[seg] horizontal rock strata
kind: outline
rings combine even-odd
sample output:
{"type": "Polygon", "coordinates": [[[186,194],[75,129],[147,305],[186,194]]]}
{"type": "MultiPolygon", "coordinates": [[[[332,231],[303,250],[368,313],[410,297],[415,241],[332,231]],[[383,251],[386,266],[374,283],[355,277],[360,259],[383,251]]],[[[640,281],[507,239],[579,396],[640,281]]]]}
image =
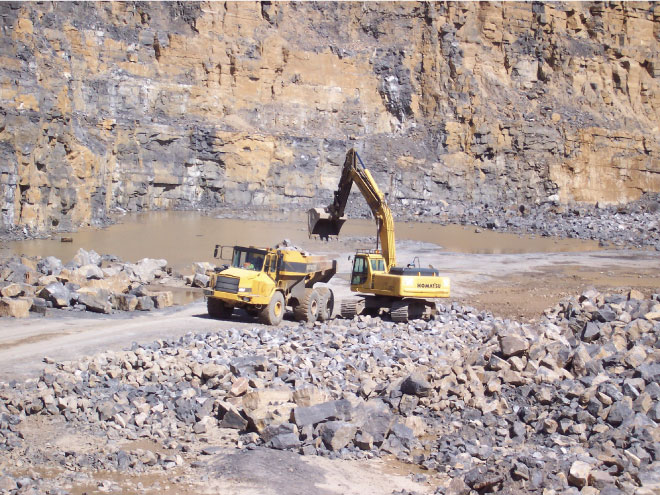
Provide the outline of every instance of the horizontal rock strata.
{"type": "Polygon", "coordinates": [[[86,224],[101,224],[112,211],[256,205],[296,207],[331,198],[347,148],[355,145],[393,205],[404,201],[497,203],[536,202],[552,196],[564,201],[619,203],[636,199],[644,192],[660,191],[660,145],[657,132],[660,109],[660,15],[654,2],[583,3],[233,3],[112,3],[1,3],[0,12],[0,229],[67,230],[86,224]]]}

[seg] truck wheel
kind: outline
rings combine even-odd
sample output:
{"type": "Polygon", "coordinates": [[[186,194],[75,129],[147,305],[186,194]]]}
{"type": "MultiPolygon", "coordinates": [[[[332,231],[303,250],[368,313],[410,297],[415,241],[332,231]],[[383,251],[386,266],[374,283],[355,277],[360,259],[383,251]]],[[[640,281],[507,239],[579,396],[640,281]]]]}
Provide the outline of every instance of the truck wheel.
{"type": "Polygon", "coordinates": [[[310,288],[306,288],[303,296],[299,304],[295,307],[294,312],[295,319],[299,321],[304,321],[312,323],[316,321],[319,315],[320,300],[320,296],[317,290],[310,288]]]}
{"type": "Polygon", "coordinates": [[[319,313],[318,320],[322,322],[324,321],[331,320],[334,308],[334,295],[333,291],[329,288],[325,287],[320,287],[318,291],[320,295],[319,309],[319,313]]]}
{"type": "Polygon", "coordinates": [[[267,306],[262,309],[259,315],[259,317],[262,323],[270,325],[277,325],[282,321],[285,311],[285,304],[284,297],[281,292],[276,291],[267,306]]]}
{"type": "Polygon", "coordinates": [[[233,306],[226,305],[220,300],[212,298],[207,298],[207,308],[209,316],[213,318],[228,319],[232,316],[233,310],[233,306]]]}

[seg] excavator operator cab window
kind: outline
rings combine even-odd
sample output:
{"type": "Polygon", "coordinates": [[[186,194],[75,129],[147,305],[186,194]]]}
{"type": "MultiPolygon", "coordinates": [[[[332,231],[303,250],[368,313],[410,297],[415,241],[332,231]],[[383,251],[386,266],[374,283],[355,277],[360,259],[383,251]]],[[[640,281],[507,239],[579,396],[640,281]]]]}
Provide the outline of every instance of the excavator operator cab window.
{"type": "Polygon", "coordinates": [[[371,268],[373,272],[384,272],[385,270],[384,260],[380,259],[372,259],[371,262],[371,268]]]}
{"type": "Polygon", "coordinates": [[[368,273],[368,260],[364,257],[360,256],[355,258],[353,268],[351,279],[351,285],[361,285],[365,283],[367,279],[368,273]]]}

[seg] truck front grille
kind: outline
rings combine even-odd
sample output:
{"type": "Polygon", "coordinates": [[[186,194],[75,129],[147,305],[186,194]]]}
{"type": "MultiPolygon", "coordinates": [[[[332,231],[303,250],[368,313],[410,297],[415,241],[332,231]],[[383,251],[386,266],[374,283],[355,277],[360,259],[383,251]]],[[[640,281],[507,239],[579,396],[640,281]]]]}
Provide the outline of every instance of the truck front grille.
{"type": "Polygon", "coordinates": [[[238,293],[239,280],[238,278],[219,275],[218,274],[215,285],[215,290],[220,291],[231,293],[238,293]]]}

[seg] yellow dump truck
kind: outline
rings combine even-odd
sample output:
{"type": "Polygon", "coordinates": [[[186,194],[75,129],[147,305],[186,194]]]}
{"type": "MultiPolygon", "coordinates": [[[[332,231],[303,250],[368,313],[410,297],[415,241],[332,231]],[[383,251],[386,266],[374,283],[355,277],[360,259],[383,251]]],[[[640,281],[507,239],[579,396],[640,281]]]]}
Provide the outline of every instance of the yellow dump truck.
{"type": "Polygon", "coordinates": [[[210,279],[209,289],[205,290],[208,312],[211,317],[225,319],[230,318],[235,308],[243,308],[248,314],[259,317],[260,321],[266,324],[277,325],[281,322],[288,306],[292,309],[294,318],[299,321],[313,322],[317,320],[324,321],[332,316],[334,304],[334,294],[329,287],[315,287],[315,284],[328,282],[336,272],[337,261],[323,256],[314,256],[294,248],[265,248],[217,245],[213,257],[227,260],[231,260],[231,264],[217,269],[210,279]]]}

